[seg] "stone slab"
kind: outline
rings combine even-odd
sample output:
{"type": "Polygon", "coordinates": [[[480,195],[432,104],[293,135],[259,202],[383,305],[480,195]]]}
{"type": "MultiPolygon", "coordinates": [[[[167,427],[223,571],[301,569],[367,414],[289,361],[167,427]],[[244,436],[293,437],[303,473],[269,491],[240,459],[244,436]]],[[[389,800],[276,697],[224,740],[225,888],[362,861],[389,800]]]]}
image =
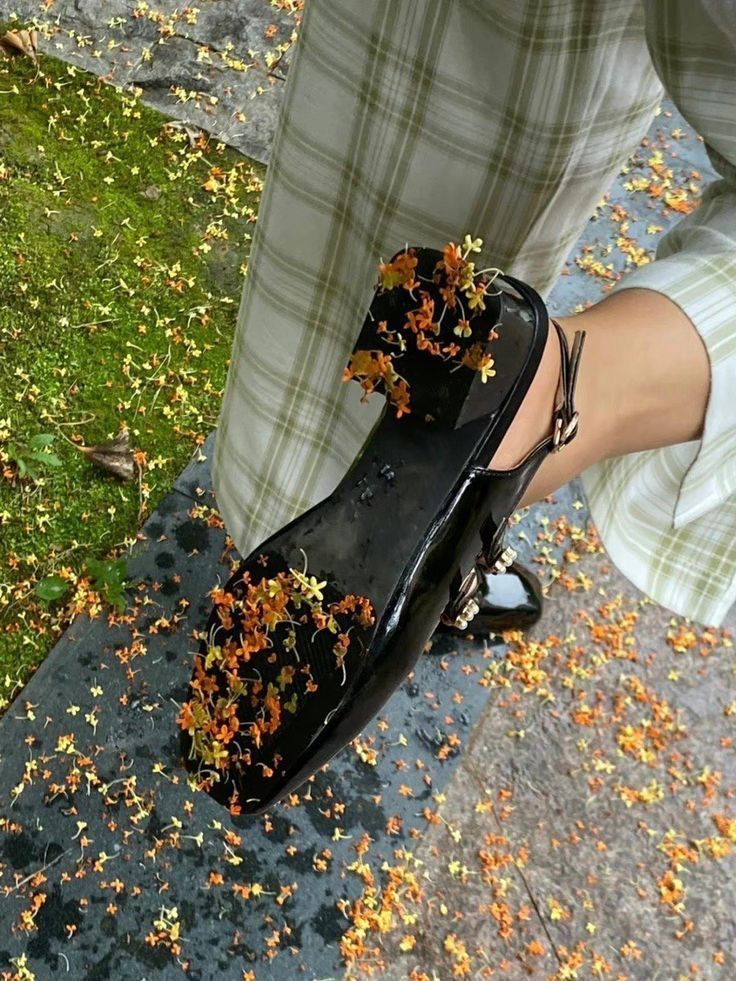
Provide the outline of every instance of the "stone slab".
{"type": "Polygon", "coordinates": [[[159,0],[154,4],[137,3],[132,0],[58,0],[51,6],[41,0],[0,0],[0,20],[9,20],[15,15],[26,24],[35,20],[40,29],[39,49],[105,78],[110,83],[141,88],[143,101],[171,118],[206,131],[263,164],[269,160],[285,80],[294,47],[281,54],[281,46],[288,45],[297,20],[289,4],[273,5],[264,0],[209,0],[199,5],[185,5],[172,0],[159,0]]]}
{"type": "MultiPolygon", "coordinates": [[[[393,862],[394,849],[411,846],[424,829],[423,809],[430,808],[455,767],[488,695],[477,679],[499,650],[467,641],[437,643],[439,651],[427,656],[364,735],[360,748],[349,747],[319,776],[298,804],[277,807],[267,819],[235,819],[207,797],[190,789],[179,757],[175,717],[192,669],[192,629],[203,626],[209,610],[208,590],[228,577],[235,554],[225,554],[225,535],[215,511],[174,489],[146,524],[131,557],[131,611],[117,623],[81,618],[74,622],[0,723],[0,888],[6,892],[0,910],[0,970],[24,954],[38,979],[68,971],[72,977],[175,977],[185,964],[191,978],[241,977],[242,971],[255,970],[257,978],[340,976],[339,940],[349,923],[335,903],[359,897],[364,883],[349,867],[358,857],[355,846],[368,834],[365,862],[380,882],[382,862],[393,862]],[[157,928],[154,921],[169,915],[170,928],[157,928]],[[165,938],[178,922],[179,939],[165,938]],[[375,750],[375,765],[362,761],[375,750]]],[[[201,464],[196,463],[180,479],[186,488],[201,464]]]]}
{"type": "Polygon", "coordinates": [[[211,507],[216,506],[215,496],[212,489],[212,459],[214,451],[216,438],[216,431],[212,431],[208,436],[203,444],[195,450],[188,464],[174,482],[173,489],[190,498],[211,507]]]}
{"type": "MultiPolygon", "coordinates": [[[[529,632],[525,643],[546,652],[538,663],[548,674],[543,698],[537,685],[523,683],[521,671],[508,671],[509,686],[494,688],[463,760],[448,785],[439,823],[431,827],[415,851],[415,862],[424,863],[430,881],[412,955],[402,954],[392,936],[383,947],[391,979],[405,978],[412,967],[434,979],[448,977],[453,961],[444,948],[445,938],[453,932],[471,951],[480,946],[488,965],[510,962],[503,977],[551,976],[577,965],[577,977],[623,977],[636,980],[733,977],[736,961],[736,855],[733,850],[733,802],[736,791],[733,714],[735,657],[727,634],[695,629],[696,642],[678,654],[667,634],[681,635],[688,644],[689,625],[645,601],[599,553],[582,557],[573,568],[591,582],[589,590],[568,591],[558,580],[549,590],[544,620],[529,632]],[[504,837],[496,852],[524,859],[504,873],[512,883],[498,900],[500,874],[484,883],[480,851],[489,832],[504,837]],[[496,919],[478,909],[502,901],[512,909],[513,936],[502,939],[496,919]],[[530,921],[515,919],[524,904],[541,914],[530,921]],[[650,760],[621,748],[641,741],[650,760]],[[598,612],[605,604],[621,604],[608,618],[598,612]],[[540,946],[531,957],[527,944],[535,941],[540,946]],[[477,813],[478,803],[489,804],[489,810],[477,813]],[[465,882],[457,867],[469,869],[465,882]]],[[[512,643],[506,665],[521,663],[512,643]]],[[[472,971],[480,970],[484,958],[473,953],[472,971]]]]}

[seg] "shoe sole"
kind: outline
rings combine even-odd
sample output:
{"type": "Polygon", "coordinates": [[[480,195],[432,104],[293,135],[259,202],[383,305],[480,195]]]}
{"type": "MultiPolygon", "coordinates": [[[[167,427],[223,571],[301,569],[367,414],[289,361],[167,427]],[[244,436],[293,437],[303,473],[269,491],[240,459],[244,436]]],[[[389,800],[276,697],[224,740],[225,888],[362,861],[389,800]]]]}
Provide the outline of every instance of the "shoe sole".
{"type": "MultiPolygon", "coordinates": [[[[325,583],[325,603],[355,594],[369,598],[376,617],[372,627],[353,627],[349,652],[339,663],[334,654],[335,635],[326,629],[315,631],[313,623],[281,625],[274,630],[269,658],[247,663],[240,675],[248,685],[274,686],[284,666],[308,666],[279,697],[297,698],[294,714],[281,712],[279,727],[257,747],[239,734],[231,741],[241,754],[247,742],[247,763],[234,759],[205,789],[236,813],[259,814],[292,792],[358,734],[412,670],[459,583],[472,566],[489,528],[496,536],[524,493],[516,471],[498,474],[486,469],[533,380],[546,340],[545,325],[527,326],[526,357],[490,425],[487,414],[457,427],[424,424],[411,416],[397,419],[388,405],[361,455],[331,495],[277,532],[246,558],[225,590],[242,599],[246,572],[254,583],[294,568],[325,583]],[[283,641],[290,628],[296,634],[296,646],[284,651],[283,641]]],[[[218,644],[221,627],[216,606],[207,624],[208,645],[218,644]]],[[[192,754],[192,740],[182,733],[185,760],[192,754]]],[[[219,683],[227,680],[223,672],[214,671],[219,683]]]]}

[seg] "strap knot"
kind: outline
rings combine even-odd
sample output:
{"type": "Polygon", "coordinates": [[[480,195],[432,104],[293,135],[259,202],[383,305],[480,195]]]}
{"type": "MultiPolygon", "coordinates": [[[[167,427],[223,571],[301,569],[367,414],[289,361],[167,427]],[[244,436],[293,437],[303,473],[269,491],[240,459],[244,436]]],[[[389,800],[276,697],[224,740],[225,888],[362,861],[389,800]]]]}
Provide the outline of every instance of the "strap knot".
{"type": "Polygon", "coordinates": [[[553,415],[553,430],[551,452],[557,452],[570,443],[577,433],[579,416],[574,404],[574,396],[578,376],[580,360],[586,334],[585,330],[578,330],[574,332],[572,349],[569,348],[566,336],[562,328],[556,320],[552,319],[551,322],[556,329],[561,351],[560,400],[553,415]]]}

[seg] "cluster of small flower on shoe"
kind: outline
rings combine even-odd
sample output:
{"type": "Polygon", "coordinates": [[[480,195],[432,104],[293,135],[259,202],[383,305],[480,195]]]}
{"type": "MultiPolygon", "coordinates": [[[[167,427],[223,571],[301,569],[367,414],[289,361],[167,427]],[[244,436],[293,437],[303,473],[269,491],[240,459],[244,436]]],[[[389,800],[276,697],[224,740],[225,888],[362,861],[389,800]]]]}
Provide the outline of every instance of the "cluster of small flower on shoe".
{"type": "Polygon", "coordinates": [[[491,328],[487,336],[465,345],[461,343],[473,335],[472,320],[486,309],[485,301],[495,280],[503,272],[493,267],[477,270],[469,256],[482,250],[482,239],[465,235],[462,247],[452,242],[445,244],[430,281],[416,273],[417,259],[415,248],[406,248],[391,261],[379,263],[379,281],[376,287],[379,291],[402,289],[407,291],[417,306],[408,311],[404,323],[391,331],[386,320],[377,321],[376,331],[387,345],[396,348],[396,353],[387,353],[381,350],[360,349],[353,352],[343,375],[343,381],[357,380],[364,391],[363,401],[375,391],[382,391],[395,409],[398,419],[411,412],[409,383],[396,369],[412,338],[418,350],[479,372],[484,383],[495,374],[493,358],[486,348],[486,342],[497,337],[495,329],[491,328]],[[422,288],[422,281],[435,284],[444,302],[443,310],[437,315],[435,300],[427,289],[422,288]],[[451,332],[443,330],[443,320],[448,310],[457,312],[456,322],[451,332]]]}
{"type": "MultiPolygon", "coordinates": [[[[181,706],[176,724],[191,736],[190,759],[197,759],[209,774],[199,786],[203,789],[211,788],[215,771],[225,771],[236,761],[240,768],[252,765],[254,752],[261,749],[265,740],[279,731],[286,717],[297,714],[301,698],[319,690],[309,664],[307,650],[299,650],[299,638],[325,631],[334,636],[335,671],[345,673],[345,659],[352,641],[351,633],[355,627],[366,628],[376,622],[373,606],[366,597],[350,594],[328,604],[323,592],[328,583],[307,575],[306,564],[304,570],[293,569],[254,581],[249,571],[244,571],[235,591],[218,588],[211,591],[217,623],[208,631],[206,654],[198,653],[190,686],[191,697],[181,706]],[[217,643],[221,631],[226,639],[217,643]]],[[[272,775],[280,760],[274,755],[269,764],[258,762],[266,778],[272,775]]],[[[258,560],[264,568],[269,561],[262,555],[258,560]]]]}

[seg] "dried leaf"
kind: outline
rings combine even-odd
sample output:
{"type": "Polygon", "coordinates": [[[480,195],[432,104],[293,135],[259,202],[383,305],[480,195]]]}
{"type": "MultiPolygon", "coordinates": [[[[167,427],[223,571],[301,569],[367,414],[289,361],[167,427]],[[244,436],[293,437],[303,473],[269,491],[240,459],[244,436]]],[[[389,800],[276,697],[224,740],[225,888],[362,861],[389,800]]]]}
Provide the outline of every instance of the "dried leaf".
{"type": "Polygon", "coordinates": [[[37,63],[37,43],[38,35],[36,30],[12,30],[7,32],[0,39],[0,48],[7,54],[13,56],[24,56],[29,58],[35,63],[37,63]]]}
{"type": "Polygon", "coordinates": [[[94,463],[123,480],[133,480],[136,475],[136,467],[133,452],[129,443],[129,435],[127,429],[121,429],[113,441],[91,447],[81,446],[77,448],[89,457],[94,463]]]}

